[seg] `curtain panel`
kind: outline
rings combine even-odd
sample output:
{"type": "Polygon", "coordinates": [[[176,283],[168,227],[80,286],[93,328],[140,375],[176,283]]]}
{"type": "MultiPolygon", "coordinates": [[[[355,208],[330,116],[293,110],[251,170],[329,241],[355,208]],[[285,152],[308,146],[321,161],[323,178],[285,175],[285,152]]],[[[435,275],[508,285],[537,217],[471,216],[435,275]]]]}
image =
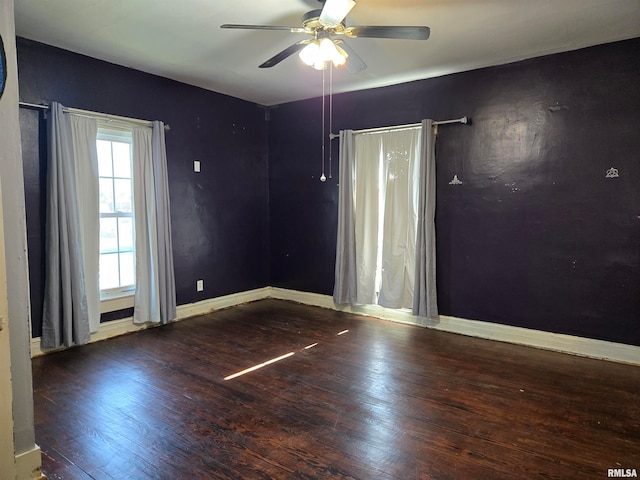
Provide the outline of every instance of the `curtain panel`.
{"type": "Polygon", "coordinates": [[[48,128],[48,177],[47,186],[45,292],[43,311],[43,329],[41,341],[43,347],[50,348],[83,344],[89,341],[90,334],[97,331],[100,317],[99,308],[98,257],[99,242],[97,153],[95,140],[97,132],[97,124],[94,119],[69,116],[58,102],[52,102],[48,128]]]}
{"type": "Polygon", "coordinates": [[[393,136],[389,145],[383,147],[377,137],[364,135],[357,140],[352,130],[340,131],[339,201],[334,292],[333,296],[335,304],[378,304],[391,308],[411,308],[414,315],[430,318],[438,317],[435,277],[435,142],[432,120],[424,120],[419,131],[405,132],[397,138],[393,136]],[[375,242],[380,218],[393,225],[382,241],[375,242]],[[406,180],[418,183],[417,195],[396,185],[394,180],[406,180]],[[360,246],[365,236],[381,247],[379,252],[360,246]],[[377,269],[373,266],[382,262],[381,278],[376,282],[377,269]],[[365,164],[372,159],[377,160],[381,155],[383,160],[375,166],[365,164]],[[368,188],[367,185],[380,185],[377,189],[368,188]],[[399,227],[398,221],[412,228],[399,227]],[[378,211],[385,207],[384,218],[378,211]],[[377,282],[380,292],[376,299],[377,282]]]}
{"type": "Polygon", "coordinates": [[[335,279],[333,297],[335,304],[357,305],[357,274],[355,244],[355,228],[354,195],[353,186],[355,162],[355,147],[354,132],[350,130],[344,130],[340,132],[339,157],[339,184],[338,217],[335,273],[335,279]]]}
{"type": "Polygon", "coordinates": [[[431,319],[438,318],[436,279],[436,242],[435,223],[436,189],[435,137],[432,119],[422,120],[421,156],[419,185],[418,220],[416,243],[416,266],[412,314],[417,316],[431,319]]]}
{"type": "Polygon", "coordinates": [[[382,247],[380,292],[378,300],[379,305],[389,308],[411,308],[413,302],[415,267],[417,261],[416,250],[416,237],[419,191],[414,186],[418,184],[420,163],[421,128],[411,128],[385,134],[383,156],[384,174],[387,179],[384,194],[384,225],[388,233],[384,235],[382,247]]]}
{"type": "Polygon", "coordinates": [[[134,323],[167,323],[176,318],[176,304],[175,281],[172,251],[170,212],[164,131],[163,122],[153,122],[153,130],[142,128],[135,128],[133,134],[134,192],[136,244],[136,288],[134,300],[134,323]]]}
{"type": "Polygon", "coordinates": [[[171,229],[170,202],[169,196],[167,163],[165,139],[165,127],[162,121],[154,121],[152,131],[152,155],[154,166],[154,173],[157,221],[159,290],[160,304],[160,323],[166,323],[177,318],[176,305],[175,274],[174,272],[173,251],[171,229]]]}

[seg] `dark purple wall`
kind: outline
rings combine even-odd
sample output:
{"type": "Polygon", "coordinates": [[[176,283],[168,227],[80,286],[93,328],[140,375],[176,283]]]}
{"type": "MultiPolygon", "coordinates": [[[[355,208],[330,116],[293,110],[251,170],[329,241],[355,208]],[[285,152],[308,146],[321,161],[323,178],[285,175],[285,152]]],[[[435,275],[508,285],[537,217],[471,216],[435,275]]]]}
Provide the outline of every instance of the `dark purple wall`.
{"type": "MultiPolygon", "coordinates": [[[[469,115],[474,125],[441,127],[437,150],[437,215],[439,308],[442,314],[631,344],[640,346],[640,131],[640,39],[636,39],[558,55],[390,87],[335,96],[333,131],[418,122],[421,118],[446,119],[469,115]],[[605,179],[607,169],[617,167],[620,178],[605,179]],[[456,173],[464,183],[461,187],[447,184],[456,173]]],[[[338,180],[337,141],[333,145],[333,178],[320,183],[320,99],[297,102],[270,108],[270,122],[264,122],[264,110],[253,104],[19,38],[18,55],[21,101],[36,103],[55,100],[69,106],[146,119],[161,119],[172,126],[167,138],[178,304],[270,285],[330,295],[333,288],[338,180]],[[202,160],[202,174],[193,174],[192,160],[202,160]],[[197,294],[194,281],[205,279],[205,292],[197,294]]],[[[43,284],[45,153],[45,132],[42,112],[21,109],[33,326],[34,337],[40,335],[43,284]]]]}
{"type": "MultiPolygon", "coordinates": [[[[640,345],[640,114],[640,38],[516,63],[411,83],[334,96],[334,131],[419,122],[423,118],[441,120],[471,116],[472,126],[456,125],[441,127],[437,147],[437,273],[439,306],[441,314],[630,344],[640,345]],[[619,169],[619,178],[604,178],[611,167],[619,169]],[[456,173],[464,185],[448,185],[456,173]]],[[[274,286],[326,294],[332,294],[337,210],[337,139],[334,143],[333,178],[324,184],[318,181],[321,165],[320,101],[316,99],[281,105],[270,110],[269,135],[269,174],[271,253],[271,282],[274,286]]]]}
{"type": "MultiPolygon", "coordinates": [[[[20,101],[34,103],[57,101],[67,106],[149,120],[161,120],[171,126],[166,138],[177,300],[179,305],[269,285],[268,238],[268,167],[266,127],[264,109],[255,104],[90,58],[24,39],[17,39],[20,101]],[[193,173],[193,160],[201,160],[202,174],[193,173]],[[196,292],[196,279],[204,279],[205,292],[196,292]]],[[[40,336],[43,288],[46,151],[46,129],[43,113],[21,108],[21,122],[24,165],[33,331],[34,336],[40,336]]],[[[119,317],[111,313],[105,320],[119,317]]]]}

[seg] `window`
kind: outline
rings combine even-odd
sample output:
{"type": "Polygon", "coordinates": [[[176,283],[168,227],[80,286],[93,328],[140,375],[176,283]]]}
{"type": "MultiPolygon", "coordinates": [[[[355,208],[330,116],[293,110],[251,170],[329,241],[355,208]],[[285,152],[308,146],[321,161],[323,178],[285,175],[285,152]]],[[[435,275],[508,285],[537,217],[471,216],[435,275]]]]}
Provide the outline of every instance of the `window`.
{"type": "Polygon", "coordinates": [[[134,219],[132,169],[132,135],[130,131],[99,127],[97,141],[99,181],[100,228],[100,243],[99,284],[102,298],[126,295],[131,295],[135,287],[134,219]]]}

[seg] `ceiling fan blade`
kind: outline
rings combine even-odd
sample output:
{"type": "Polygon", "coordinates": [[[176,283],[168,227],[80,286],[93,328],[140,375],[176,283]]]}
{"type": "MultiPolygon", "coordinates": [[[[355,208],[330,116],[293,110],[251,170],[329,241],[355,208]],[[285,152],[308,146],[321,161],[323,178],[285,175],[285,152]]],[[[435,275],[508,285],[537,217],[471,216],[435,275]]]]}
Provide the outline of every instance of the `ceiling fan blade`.
{"type": "Polygon", "coordinates": [[[342,40],[338,39],[334,42],[339,45],[348,55],[346,60],[345,67],[349,73],[357,73],[367,68],[367,65],[351,46],[342,40]]]}
{"type": "Polygon", "coordinates": [[[430,33],[429,27],[423,26],[355,26],[346,28],[344,34],[351,38],[374,38],[397,39],[422,40],[428,40],[430,33]]]}
{"type": "Polygon", "coordinates": [[[292,33],[303,33],[305,32],[304,28],[284,26],[257,25],[230,24],[224,24],[220,26],[220,28],[229,29],[235,29],[258,30],[273,30],[288,31],[292,33]]]}
{"type": "Polygon", "coordinates": [[[296,53],[306,46],[311,40],[303,40],[288,47],[260,65],[259,68],[268,68],[272,67],[276,65],[290,56],[296,53]]]}
{"type": "Polygon", "coordinates": [[[325,27],[329,27],[330,28],[335,27],[342,23],[347,15],[355,5],[355,0],[326,0],[318,21],[325,27]]]}

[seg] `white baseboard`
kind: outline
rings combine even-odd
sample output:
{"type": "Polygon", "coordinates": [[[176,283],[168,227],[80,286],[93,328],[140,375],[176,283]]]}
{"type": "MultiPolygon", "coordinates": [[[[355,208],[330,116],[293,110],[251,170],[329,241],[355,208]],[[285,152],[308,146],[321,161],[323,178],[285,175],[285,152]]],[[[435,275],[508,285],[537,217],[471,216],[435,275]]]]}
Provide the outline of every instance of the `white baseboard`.
{"type": "MultiPolygon", "coordinates": [[[[208,313],[212,311],[266,298],[269,298],[270,286],[258,289],[236,293],[194,303],[177,306],[176,312],[177,316],[176,321],[180,321],[194,316],[208,313]]],[[[128,317],[122,319],[101,323],[98,332],[91,335],[91,340],[87,343],[92,343],[125,334],[158,326],[158,324],[133,324],[133,317],[128,317]]],[[[57,351],[64,350],[66,347],[55,348],[51,349],[42,348],[40,337],[31,338],[31,354],[32,358],[57,351]]]]}
{"type": "Polygon", "coordinates": [[[180,321],[193,316],[200,315],[216,310],[254,301],[269,298],[270,296],[271,287],[264,287],[262,288],[232,294],[185,305],[181,305],[177,307],[177,316],[180,321]]]}
{"type": "Polygon", "coordinates": [[[523,345],[593,358],[640,365],[640,347],[636,346],[563,334],[554,333],[524,328],[446,316],[440,316],[440,320],[437,324],[429,327],[444,331],[493,340],[523,345]]]}
{"type": "Polygon", "coordinates": [[[16,468],[16,478],[19,480],[39,480],[45,478],[42,473],[41,468],[41,450],[39,446],[35,445],[33,449],[15,456],[16,468]]]}
{"type": "MultiPolygon", "coordinates": [[[[619,362],[640,365],[640,347],[636,346],[511,326],[441,315],[437,321],[431,322],[412,315],[409,311],[388,309],[377,306],[346,306],[334,304],[332,296],[272,287],[257,289],[219,297],[177,307],[177,320],[183,320],[190,317],[207,313],[212,311],[266,298],[274,298],[351,313],[370,316],[396,322],[421,326],[447,332],[550,350],[582,356],[619,362]]],[[[154,325],[134,325],[131,318],[102,323],[99,332],[92,336],[91,342],[99,341],[119,335],[147,328],[154,325]]],[[[31,351],[33,357],[50,352],[40,348],[40,338],[33,338],[31,342],[31,351]]]]}
{"type": "Polygon", "coordinates": [[[436,322],[426,322],[419,317],[413,316],[410,312],[383,308],[378,306],[368,306],[356,307],[335,305],[331,296],[276,288],[271,288],[271,297],[286,300],[363,315],[367,315],[398,322],[423,326],[442,331],[480,338],[494,340],[599,359],[631,364],[640,365],[640,347],[636,346],[543,331],[441,315],[436,322]]]}

